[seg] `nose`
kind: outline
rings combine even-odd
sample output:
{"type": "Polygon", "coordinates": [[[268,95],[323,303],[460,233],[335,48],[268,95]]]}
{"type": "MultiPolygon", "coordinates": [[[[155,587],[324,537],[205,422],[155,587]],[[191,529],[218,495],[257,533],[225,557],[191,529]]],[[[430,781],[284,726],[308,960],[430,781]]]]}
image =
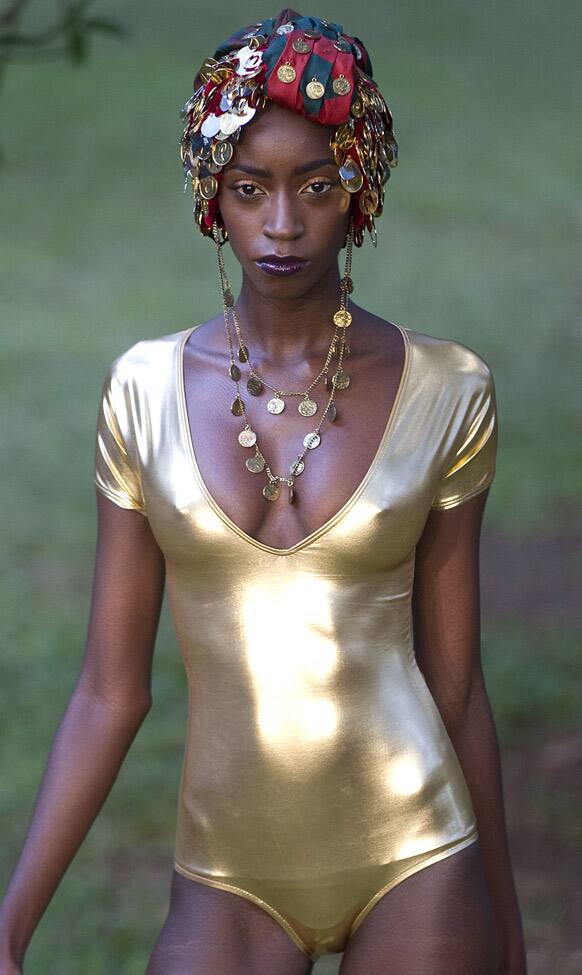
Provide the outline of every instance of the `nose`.
{"type": "Polygon", "coordinates": [[[304,226],[299,205],[294,193],[281,188],[272,192],[270,201],[266,213],[266,218],[263,228],[263,233],[268,239],[286,241],[297,239],[304,233],[304,226]]]}

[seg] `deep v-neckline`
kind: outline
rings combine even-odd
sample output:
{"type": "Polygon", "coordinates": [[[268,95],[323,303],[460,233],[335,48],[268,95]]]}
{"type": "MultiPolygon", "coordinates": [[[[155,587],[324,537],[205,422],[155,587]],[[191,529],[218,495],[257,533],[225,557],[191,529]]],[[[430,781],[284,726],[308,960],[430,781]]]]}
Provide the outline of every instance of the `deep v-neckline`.
{"type": "Polygon", "coordinates": [[[288,548],[277,548],[261,542],[244,531],[231,519],[217,502],[209,490],[202,476],[196,457],[188,416],[185,389],[184,364],[184,350],[190,336],[199,323],[186,330],[177,346],[175,386],[178,402],[178,411],[182,437],[195,479],[206,501],[225,526],[250,545],[264,552],[282,556],[290,555],[305,548],[327,533],[340,522],[360,497],[377,468],[401,408],[410,368],[411,356],[411,339],[406,328],[392,322],[398,328],[404,343],[404,363],[393,404],[378,446],[369,467],[354,491],[338,511],[319,527],[288,548]]]}

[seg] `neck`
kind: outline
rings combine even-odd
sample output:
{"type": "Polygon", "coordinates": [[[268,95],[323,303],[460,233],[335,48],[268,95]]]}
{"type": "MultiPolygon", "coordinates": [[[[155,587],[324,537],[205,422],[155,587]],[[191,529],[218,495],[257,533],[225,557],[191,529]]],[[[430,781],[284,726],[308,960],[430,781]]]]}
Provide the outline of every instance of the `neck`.
{"type": "Polygon", "coordinates": [[[340,274],[337,262],[311,289],[299,297],[281,298],[260,294],[244,273],[241,290],[235,306],[244,339],[254,359],[275,364],[291,363],[295,360],[303,360],[327,354],[334,330],[333,316],[340,306],[340,274]]]}

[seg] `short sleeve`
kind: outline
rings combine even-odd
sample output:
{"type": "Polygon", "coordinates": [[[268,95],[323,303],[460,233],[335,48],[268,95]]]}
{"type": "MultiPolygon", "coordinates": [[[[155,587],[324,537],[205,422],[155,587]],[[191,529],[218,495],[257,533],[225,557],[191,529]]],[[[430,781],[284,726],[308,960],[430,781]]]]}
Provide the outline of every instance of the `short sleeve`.
{"type": "Polygon", "coordinates": [[[117,359],[110,368],[102,384],[101,397],[98,413],[95,448],[94,484],[103,494],[122,508],[139,510],[145,516],[145,507],[139,471],[136,457],[130,401],[125,385],[119,378],[116,367],[117,359]]]}
{"type": "Polygon", "coordinates": [[[453,454],[447,458],[447,467],[440,477],[431,508],[439,510],[444,510],[455,506],[485,490],[492,482],[495,476],[498,430],[496,395],[493,376],[487,364],[480,359],[480,367],[470,401],[453,454]]]}

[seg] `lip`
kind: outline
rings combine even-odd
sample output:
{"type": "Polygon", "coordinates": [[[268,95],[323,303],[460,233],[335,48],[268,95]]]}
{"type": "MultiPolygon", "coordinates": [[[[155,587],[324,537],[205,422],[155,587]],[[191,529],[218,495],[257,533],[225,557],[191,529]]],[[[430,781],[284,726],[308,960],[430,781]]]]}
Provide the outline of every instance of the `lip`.
{"type": "Polygon", "coordinates": [[[311,262],[293,255],[281,256],[269,254],[255,261],[256,265],[265,272],[277,276],[281,276],[290,275],[298,272],[307,266],[311,262]]]}

